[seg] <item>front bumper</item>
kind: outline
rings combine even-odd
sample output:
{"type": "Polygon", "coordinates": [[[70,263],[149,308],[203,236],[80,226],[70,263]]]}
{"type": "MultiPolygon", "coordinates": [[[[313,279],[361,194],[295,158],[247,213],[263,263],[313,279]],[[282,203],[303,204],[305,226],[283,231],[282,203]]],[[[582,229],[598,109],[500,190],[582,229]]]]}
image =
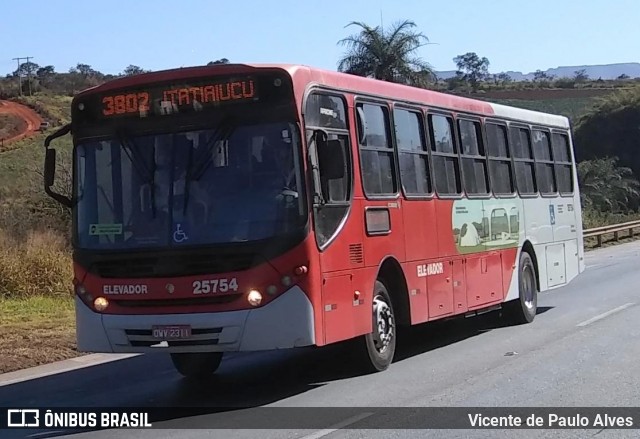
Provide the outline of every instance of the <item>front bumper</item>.
{"type": "Polygon", "coordinates": [[[111,353],[190,352],[230,352],[271,350],[307,346],[315,344],[314,317],[312,305],[308,298],[300,288],[296,285],[265,306],[254,309],[214,313],[165,314],[153,315],[116,315],[95,313],[76,296],[76,331],[78,350],[82,352],[111,353]],[[192,329],[192,338],[176,341],[163,342],[152,337],[151,330],[153,325],[190,325],[192,329]]]}

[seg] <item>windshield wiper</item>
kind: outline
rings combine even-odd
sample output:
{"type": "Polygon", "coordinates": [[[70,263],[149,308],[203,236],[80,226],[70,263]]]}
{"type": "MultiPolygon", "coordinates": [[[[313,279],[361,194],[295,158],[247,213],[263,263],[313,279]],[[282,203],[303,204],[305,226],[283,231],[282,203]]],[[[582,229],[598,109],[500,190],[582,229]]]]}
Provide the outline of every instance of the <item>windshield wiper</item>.
{"type": "Polygon", "coordinates": [[[223,140],[228,140],[235,130],[236,124],[232,117],[226,116],[216,128],[212,136],[204,147],[204,152],[198,154],[195,161],[196,165],[195,170],[193,164],[193,147],[189,148],[186,170],[185,181],[185,190],[183,204],[183,216],[186,212],[186,209],[188,204],[191,181],[199,181],[213,161],[211,156],[217,142],[223,140]]]}
{"type": "Polygon", "coordinates": [[[153,145],[151,165],[150,169],[148,168],[146,163],[140,152],[138,145],[121,129],[117,134],[118,139],[123,149],[136,170],[139,176],[142,177],[143,182],[150,186],[151,207],[152,211],[152,218],[155,219],[156,215],[155,190],[155,177],[157,165],[155,158],[155,153],[156,149],[155,144],[153,145]]]}

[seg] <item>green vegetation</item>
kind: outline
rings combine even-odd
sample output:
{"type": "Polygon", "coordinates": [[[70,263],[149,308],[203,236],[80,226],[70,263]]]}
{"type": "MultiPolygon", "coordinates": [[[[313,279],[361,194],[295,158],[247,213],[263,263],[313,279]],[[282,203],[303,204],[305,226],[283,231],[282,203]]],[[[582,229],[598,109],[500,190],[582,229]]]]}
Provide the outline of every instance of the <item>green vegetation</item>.
{"type": "Polygon", "coordinates": [[[360,28],[360,32],[340,40],[339,44],[346,46],[348,50],[338,63],[338,71],[389,81],[421,86],[426,86],[429,79],[435,77],[429,64],[414,55],[417,50],[428,42],[428,38],[423,34],[414,30],[416,26],[414,22],[407,20],[392,25],[388,31],[379,26],[373,27],[361,22],[353,22],[349,24],[360,28]]]}
{"type": "MultiPolygon", "coordinates": [[[[590,111],[593,105],[598,102],[598,97],[582,97],[570,98],[548,99],[537,100],[515,99],[495,99],[478,97],[495,103],[512,106],[525,109],[561,115],[568,117],[572,122],[576,122],[584,115],[590,111]]],[[[532,92],[532,99],[534,97],[532,92]]]]}
{"type": "Polygon", "coordinates": [[[14,99],[17,101],[32,108],[42,116],[44,120],[48,121],[54,126],[58,126],[70,122],[70,112],[72,97],[57,95],[46,93],[40,93],[34,96],[25,96],[14,99]]]}
{"type": "Polygon", "coordinates": [[[603,157],[618,157],[620,165],[631,168],[636,178],[640,177],[640,128],[640,86],[630,89],[618,91],[600,100],[596,106],[578,121],[575,131],[575,137],[578,160],[590,160],[603,157]]]}
{"type": "MultiPolygon", "coordinates": [[[[70,216],[68,211],[44,194],[42,171],[44,157],[43,134],[17,142],[16,148],[1,155],[0,166],[0,298],[35,296],[41,294],[70,296],[72,279],[69,240],[70,216]]],[[[61,140],[60,159],[58,169],[60,185],[68,187],[70,182],[69,159],[71,144],[69,139],[61,140]]]]}

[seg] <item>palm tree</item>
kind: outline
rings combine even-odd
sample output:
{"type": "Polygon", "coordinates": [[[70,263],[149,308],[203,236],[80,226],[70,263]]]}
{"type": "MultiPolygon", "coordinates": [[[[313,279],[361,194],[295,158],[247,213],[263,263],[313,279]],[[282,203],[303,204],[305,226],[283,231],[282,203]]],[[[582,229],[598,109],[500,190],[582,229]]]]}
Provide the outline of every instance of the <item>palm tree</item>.
{"type": "Polygon", "coordinates": [[[419,86],[423,86],[436,76],[429,64],[413,54],[418,49],[428,43],[428,38],[421,33],[415,31],[416,23],[406,20],[395,24],[386,32],[381,26],[372,27],[362,22],[351,22],[347,26],[359,26],[360,32],[338,41],[340,45],[347,46],[347,51],[338,64],[339,71],[366,77],[370,77],[387,81],[419,86]]]}

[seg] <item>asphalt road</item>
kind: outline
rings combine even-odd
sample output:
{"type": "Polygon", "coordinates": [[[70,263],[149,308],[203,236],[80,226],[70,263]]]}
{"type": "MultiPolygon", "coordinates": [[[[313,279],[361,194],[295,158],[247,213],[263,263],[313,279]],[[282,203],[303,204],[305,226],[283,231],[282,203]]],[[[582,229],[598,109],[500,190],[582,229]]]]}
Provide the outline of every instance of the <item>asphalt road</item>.
{"type": "MultiPolygon", "coordinates": [[[[543,437],[578,438],[594,436],[600,438],[637,437],[634,430],[527,430],[523,431],[471,430],[396,430],[403,413],[387,416],[391,430],[356,430],[357,422],[378,407],[535,407],[640,406],[638,362],[640,355],[640,241],[587,253],[587,270],[568,286],[539,295],[539,314],[532,324],[505,328],[495,313],[473,318],[428,324],[403,333],[397,360],[387,372],[362,376],[349,367],[347,347],[237,355],[224,360],[217,376],[207,383],[193,384],[179,377],[165,355],[141,356],[11,385],[0,387],[0,406],[29,405],[83,407],[114,406],[147,406],[202,407],[203,413],[187,418],[176,415],[153,421],[162,430],[105,430],[75,434],[73,438],[262,438],[304,438],[495,437],[543,437]],[[271,430],[237,429],[248,426],[246,416],[241,424],[230,422],[247,412],[238,410],[219,413],[221,407],[344,407],[344,424],[353,423],[350,429],[271,430]],[[211,431],[193,428],[211,428],[218,426],[235,429],[211,431]]],[[[38,438],[61,434],[14,430],[0,433],[3,438],[31,437],[38,438]]],[[[281,415],[295,417],[299,414],[282,409],[281,415]]],[[[415,413],[405,413],[408,426],[415,413]]]]}

